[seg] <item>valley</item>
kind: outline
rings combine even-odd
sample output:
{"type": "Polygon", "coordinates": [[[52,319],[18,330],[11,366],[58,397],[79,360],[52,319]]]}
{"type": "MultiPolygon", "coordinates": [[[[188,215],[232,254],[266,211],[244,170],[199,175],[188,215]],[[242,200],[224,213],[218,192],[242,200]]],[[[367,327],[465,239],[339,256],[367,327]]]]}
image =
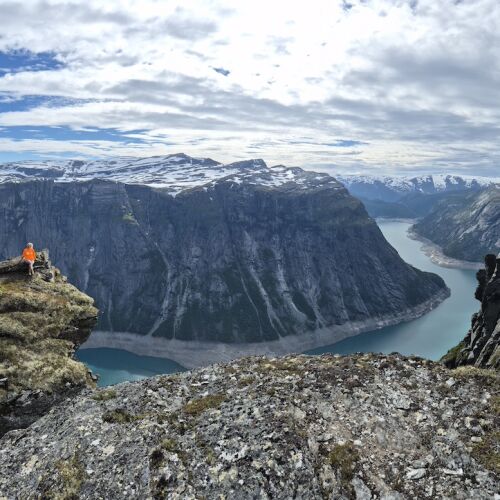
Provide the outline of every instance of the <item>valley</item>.
{"type": "MultiPolygon", "coordinates": [[[[307,354],[319,354],[327,352],[346,354],[357,352],[381,352],[388,353],[396,351],[406,354],[414,354],[436,360],[440,358],[451,347],[457,344],[469,327],[471,315],[477,310],[477,303],[474,299],[472,291],[476,285],[475,272],[469,269],[445,268],[436,265],[423,253],[420,243],[406,236],[411,223],[378,220],[379,226],[387,240],[399,253],[403,259],[420,269],[438,274],[444,279],[451,291],[451,296],[440,305],[420,318],[357,335],[327,346],[308,351],[307,354]]],[[[172,373],[182,369],[171,360],[162,360],[167,364],[159,366],[149,362],[151,358],[147,356],[131,356],[125,351],[111,347],[112,338],[108,335],[109,347],[95,348],[87,348],[93,345],[93,340],[77,352],[77,357],[88,364],[92,371],[102,376],[98,384],[103,386],[122,381],[144,378],[152,373],[172,373]]],[[[150,349],[150,354],[154,354],[154,349],[150,349]]]]}

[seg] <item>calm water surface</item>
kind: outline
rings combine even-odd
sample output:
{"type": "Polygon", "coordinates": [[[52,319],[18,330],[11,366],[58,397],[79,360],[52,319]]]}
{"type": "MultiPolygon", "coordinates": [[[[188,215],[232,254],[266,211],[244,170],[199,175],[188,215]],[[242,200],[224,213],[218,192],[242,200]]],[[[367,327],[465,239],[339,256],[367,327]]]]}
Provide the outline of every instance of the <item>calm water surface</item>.
{"type": "MultiPolygon", "coordinates": [[[[464,336],[470,325],[471,314],[478,309],[479,304],[473,297],[476,284],[475,271],[440,267],[436,265],[421,251],[419,242],[408,238],[407,233],[410,224],[405,222],[379,221],[379,225],[384,235],[405,261],[422,270],[434,272],[442,277],[451,290],[451,296],[438,307],[421,318],[405,323],[356,336],[334,344],[306,352],[310,354],[335,353],[346,354],[357,352],[379,352],[388,353],[396,351],[405,354],[414,354],[433,359],[438,359],[451,347],[457,344],[464,336]]],[[[106,348],[80,350],[76,357],[87,364],[92,371],[100,377],[99,386],[106,386],[125,381],[142,379],[153,375],[183,371],[183,367],[174,361],[167,359],[136,355],[123,350],[106,348]]]]}
{"type": "Polygon", "coordinates": [[[83,349],[76,352],[76,358],[83,362],[91,369],[93,373],[99,376],[98,385],[102,387],[115,384],[126,381],[134,381],[160,374],[165,374],[185,371],[184,367],[174,361],[168,359],[146,356],[140,356],[121,349],[105,348],[96,348],[94,349],[83,349]]]}
{"type": "Polygon", "coordinates": [[[414,354],[434,360],[438,359],[463,338],[470,326],[471,315],[480,308],[473,296],[476,285],[475,270],[444,268],[433,263],[421,250],[421,243],[407,237],[407,231],[411,224],[402,222],[377,221],[385,237],[398,252],[405,261],[422,270],[436,273],[442,277],[451,291],[451,296],[432,311],[419,319],[352,337],[332,345],[308,351],[308,354],[332,353],[347,354],[355,352],[377,352],[388,353],[396,351],[405,354],[414,354]]]}

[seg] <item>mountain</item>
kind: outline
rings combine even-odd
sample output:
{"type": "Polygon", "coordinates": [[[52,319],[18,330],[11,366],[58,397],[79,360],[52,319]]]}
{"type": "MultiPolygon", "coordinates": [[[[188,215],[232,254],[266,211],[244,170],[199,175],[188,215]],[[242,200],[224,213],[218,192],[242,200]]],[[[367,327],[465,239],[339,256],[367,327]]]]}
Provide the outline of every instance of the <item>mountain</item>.
{"type": "MultiPolygon", "coordinates": [[[[107,161],[87,167],[78,163],[78,177],[73,170],[53,180],[0,183],[0,254],[6,257],[18,253],[27,240],[51,248],[52,255],[74,284],[94,298],[102,312],[97,329],[114,332],[130,332],[149,337],[134,345],[151,345],[156,354],[161,347],[155,339],[171,339],[167,349],[170,355],[204,341],[198,352],[205,362],[241,355],[245,343],[249,352],[286,352],[303,350],[420,315],[447,297],[448,291],[440,276],[419,271],[404,262],[386,240],[361,203],[330,175],[279,166],[270,168],[261,159],[216,166],[213,161],[184,158],[182,166],[177,156],[167,158],[163,167],[160,159],[134,160],[134,168],[124,161],[114,174],[107,161]],[[152,163],[166,174],[147,185],[144,168],[150,173],[152,163]],[[143,184],[116,182],[117,175],[139,175],[143,184]],[[89,171],[100,178],[88,180],[89,171]],[[222,342],[228,349],[213,345],[222,342]]],[[[199,363],[190,353],[182,358],[181,364],[199,363]]]]}
{"type": "Polygon", "coordinates": [[[493,368],[500,371],[500,254],[497,259],[493,253],[485,256],[485,268],[477,272],[478,286],[475,293],[475,298],[481,302],[481,310],[472,316],[471,328],[461,343],[449,351],[442,359],[449,368],[460,366],[473,365],[480,368],[493,368]]]}
{"type": "Polygon", "coordinates": [[[430,175],[414,177],[402,177],[355,175],[341,175],[335,177],[346,186],[352,194],[362,200],[370,215],[375,217],[416,218],[426,215],[436,204],[445,199],[451,194],[462,193],[480,190],[500,182],[500,178],[494,178],[452,175],[430,175]]]}
{"type": "Polygon", "coordinates": [[[40,253],[35,264],[35,276],[32,280],[26,276],[26,270],[18,261],[0,262],[0,436],[12,429],[26,427],[66,398],[79,392],[84,388],[96,386],[87,368],[72,358],[74,352],[88,337],[97,320],[97,311],[93,305],[93,300],[68,283],[56,268],[52,267],[46,253],[40,253]]]}
{"type": "Polygon", "coordinates": [[[468,368],[450,371],[441,364],[410,357],[366,354],[347,356],[289,356],[282,358],[252,357],[171,376],[161,376],[82,394],[59,406],[26,429],[8,433],[0,440],[0,496],[6,498],[157,499],[184,498],[284,498],[321,499],[325,498],[390,499],[438,498],[493,499],[499,487],[498,464],[495,453],[498,415],[498,372],[468,368]]]}
{"type": "Polygon", "coordinates": [[[429,214],[414,225],[412,230],[415,234],[428,239],[441,247],[442,251],[446,256],[467,261],[480,262],[484,255],[492,251],[500,251],[500,186],[492,186],[484,190],[451,196],[436,205],[429,214]]]}

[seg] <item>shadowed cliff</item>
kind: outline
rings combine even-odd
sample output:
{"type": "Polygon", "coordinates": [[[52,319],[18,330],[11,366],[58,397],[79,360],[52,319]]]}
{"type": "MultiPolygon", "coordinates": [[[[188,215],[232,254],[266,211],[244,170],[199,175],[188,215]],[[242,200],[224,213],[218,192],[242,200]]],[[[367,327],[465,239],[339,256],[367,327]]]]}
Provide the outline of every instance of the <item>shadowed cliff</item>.
{"type": "Polygon", "coordinates": [[[477,272],[478,285],[474,297],[481,302],[480,312],[474,314],[471,321],[471,328],[462,342],[452,349],[442,359],[448,367],[453,368],[458,366],[473,365],[477,367],[500,369],[500,258],[496,258],[494,254],[488,254],[485,258],[485,268],[477,272]]]}

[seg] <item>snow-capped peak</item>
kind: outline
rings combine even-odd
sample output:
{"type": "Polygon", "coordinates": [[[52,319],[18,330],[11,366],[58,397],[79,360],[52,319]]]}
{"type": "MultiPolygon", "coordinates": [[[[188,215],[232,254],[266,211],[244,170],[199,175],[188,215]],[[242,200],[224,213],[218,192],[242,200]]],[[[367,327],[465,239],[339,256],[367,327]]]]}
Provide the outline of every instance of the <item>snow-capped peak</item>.
{"type": "Polygon", "coordinates": [[[239,184],[244,183],[261,185],[267,187],[277,187],[289,184],[297,188],[307,188],[327,183],[331,187],[341,188],[340,184],[328,174],[309,172],[299,168],[289,168],[282,166],[268,167],[262,159],[251,159],[228,164],[223,164],[208,158],[195,158],[181,153],[167,156],[157,156],[145,158],[126,157],[98,160],[56,160],[13,162],[0,164],[0,182],[17,182],[38,179],[52,179],[57,182],[79,182],[99,179],[130,184],[146,185],[151,187],[164,189],[174,196],[185,190],[206,185],[212,185],[223,180],[230,181],[239,184]]]}

